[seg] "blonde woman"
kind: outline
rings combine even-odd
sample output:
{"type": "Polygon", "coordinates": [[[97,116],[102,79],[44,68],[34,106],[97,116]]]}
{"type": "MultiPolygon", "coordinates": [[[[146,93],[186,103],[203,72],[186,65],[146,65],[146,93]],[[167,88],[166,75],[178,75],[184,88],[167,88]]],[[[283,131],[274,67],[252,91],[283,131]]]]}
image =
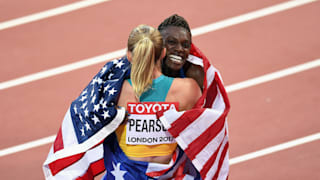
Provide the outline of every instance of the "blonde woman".
{"type": "Polygon", "coordinates": [[[123,179],[147,179],[151,177],[155,177],[170,178],[175,176],[176,172],[175,166],[178,166],[178,159],[182,157],[182,153],[176,154],[178,147],[175,141],[156,117],[155,112],[171,108],[175,108],[180,111],[190,109],[194,106],[201,95],[201,91],[195,80],[190,78],[172,78],[163,75],[161,71],[161,63],[162,59],[166,54],[166,49],[164,48],[162,36],[158,30],[152,27],[145,25],[140,25],[131,31],[128,39],[127,56],[132,65],[131,68],[130,79],[124,81],[122,87],[118,102],[118,106],[126,107],[130,114],[124,123],[118,127],[115,134],[119,145],[113,146],[113,137],[108,137],[104,142],[104,146],[108,146],[105,150],[105,165],[107,172],[103,179],[108,179],[112,177],[121,177],[123,179]],[[152,168],[159,170],[150,172],[152,168]]]}

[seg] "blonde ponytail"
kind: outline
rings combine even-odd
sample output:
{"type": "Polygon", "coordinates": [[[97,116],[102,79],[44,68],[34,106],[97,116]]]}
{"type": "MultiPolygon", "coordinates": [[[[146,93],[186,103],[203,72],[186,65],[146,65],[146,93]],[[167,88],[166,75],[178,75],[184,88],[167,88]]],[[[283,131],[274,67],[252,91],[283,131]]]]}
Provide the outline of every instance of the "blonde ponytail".
{"type": "Polygon", "coordinates": [[[148,38],[144,38],[137,43],[135,48],[133,52],[132,60],[132,64],[131,71],[131,79],[133,88],[138,98],[139,97],[140,97],[142,93],[146,91],[152,84],[152,75],[155,64],[154,59],[154,49],[153,42],[148,38]]]}
{"type": "Polygon", "coordinates": [[[140,25],[132,31],[129,37],[128,42],[128,49],[132,54],[131,80],[134,91],[136,94],[137,98],[139,98],[143,92],[147,91],[151,87],[152,83],[152,77],[153,71],[155,67],[156,61],[160,58],[161,52],[163,48],[163,43],[162,38],[159,31],[149,26],[145,25],[140,25]]]}

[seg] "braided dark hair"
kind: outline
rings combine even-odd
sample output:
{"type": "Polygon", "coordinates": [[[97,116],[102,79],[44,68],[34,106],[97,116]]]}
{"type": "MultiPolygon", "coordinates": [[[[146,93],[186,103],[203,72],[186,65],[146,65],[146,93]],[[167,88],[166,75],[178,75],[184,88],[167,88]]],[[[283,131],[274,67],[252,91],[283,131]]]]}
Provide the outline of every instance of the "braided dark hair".
{"type": "Polygon", "coordinates": [[[188,23],[183,17],[176,14],[172,15],[164,20],[158,27],[158,29],[160,32],[170,26],[175,26],[185,28],[191,35],[191,31],[188,23]]]}

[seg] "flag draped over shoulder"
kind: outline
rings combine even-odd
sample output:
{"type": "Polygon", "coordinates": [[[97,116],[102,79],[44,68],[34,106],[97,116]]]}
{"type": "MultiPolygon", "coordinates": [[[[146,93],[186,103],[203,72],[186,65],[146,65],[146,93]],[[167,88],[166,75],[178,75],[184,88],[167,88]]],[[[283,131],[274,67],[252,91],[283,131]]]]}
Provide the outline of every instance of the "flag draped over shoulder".
{"type": "Polygon", "coordinates": [[[72,102],[64,118],[55,140],[46,160],[43,165],[43,169],[46,179],[93,179],[94,176],[104,171],[103,154],[103,140],[109,135],[118,127],[125,117],[125,108],[117,108],[116,104],[122,86],[123,80],[129,77],[130,71],[130,64],[126,58],[120,58],[107,63],[93,79],[83,91],[77,99],[72,102]]]}
{"type": "MultiPolygon", "coordinates": [[[[73,179],[88,180],[105,170],[104,161],[104,155],[109,154],[102,144],[104,140],[113,139],[108,141],[110,145],[115,144],[109,142],[114,141],[114,131],[120,124],[125,116],[125,112],[124,108],[118,108],[116,105],[124,79],[128,78],[130,73],[130,64],[125,57],[107,63],[71,105],[67,112],[43,167],[44,174],[47,180],[52,179],[73,179]]],[[[175,139],[180,147],[172,161],[173,167],[164,167],[154,163],[149,163],[145,172],[148,177],[174,177],[174,175],[181,173],[179,166],[186,166],[190,161],[200,174],[202,179],[227,179],[229,170],[228,143],[228,135],[226,118],[230,107],[227,95],[218,72],[210,63],[206,57],[193,44],[191,50],[188,60],[192,63],[202,66],[205,73],[203,94],[193,109],[187,111],[179,112],[172,110],[165,111],[158,114],[162,123],[175,139]],[[183,158],[186,154],[188,158],[183,158]]],[[[116,171],[121,174],[122,170],[119,163],[113,160],[106,163],[111,169],[112,177],[116,171]]]]}
{"type": "Polygon", "coordinates": [[[228,131],[226,118],[230,108],[230,104],[219,73],[218,70],[213,67],[205,56],[193,44],[188,60],[192,63],[203,66],[205,74],[203,93],[193,109],[181,112],[178,112],[173,109],[158,114],[161,121],[175,139],[195,167],[200,173],[202,179],[214,179],[223,180],[228,178],[229,169],[228,142],[228,131]]]}

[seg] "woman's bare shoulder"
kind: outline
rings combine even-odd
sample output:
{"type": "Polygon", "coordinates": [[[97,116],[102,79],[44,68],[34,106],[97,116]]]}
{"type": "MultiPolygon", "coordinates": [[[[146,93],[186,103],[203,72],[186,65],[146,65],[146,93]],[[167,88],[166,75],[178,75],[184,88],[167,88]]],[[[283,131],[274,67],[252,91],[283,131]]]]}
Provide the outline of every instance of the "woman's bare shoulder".
{"type": "Polygon", "coordinates": [[[196,81],[192,78],[175,78],[175,88],[181,89],[179,88],[184,88],[183,92],[189,93],[193,93],[199,91],[197,90],[201,90],[200,89],[196,81]]]}
{"type": "Polygon", "coordinates": [[[190,78],[175,78],[173,82],[172,87],[169,92],[171,97],[179,101],[182,106],[182,109],[179,110],[182,110],[191,109],[195,104],[200,97],[201,95],[201,90],[197,83],[194,79],[190,78]]]}
{"type": "Polygon", "coordinates": [[[188,95],[196,97],[194,98],[199,98],[201,95],[201,90],[197,82],[197,81],[192,78],[184,78],[181,80],[185,81],[183,83],[185,87],[185,93],[188,95]]]}
{"type": "Polygon", "coordinates": [[[122,85],[120,96],[118,101],[118,105],[121,106],[126,106],[127,102],[133,102],[137,101],[135,97],[135,94],[133,89],[129,82],[126,80],[125,80],[122,85]]]}

